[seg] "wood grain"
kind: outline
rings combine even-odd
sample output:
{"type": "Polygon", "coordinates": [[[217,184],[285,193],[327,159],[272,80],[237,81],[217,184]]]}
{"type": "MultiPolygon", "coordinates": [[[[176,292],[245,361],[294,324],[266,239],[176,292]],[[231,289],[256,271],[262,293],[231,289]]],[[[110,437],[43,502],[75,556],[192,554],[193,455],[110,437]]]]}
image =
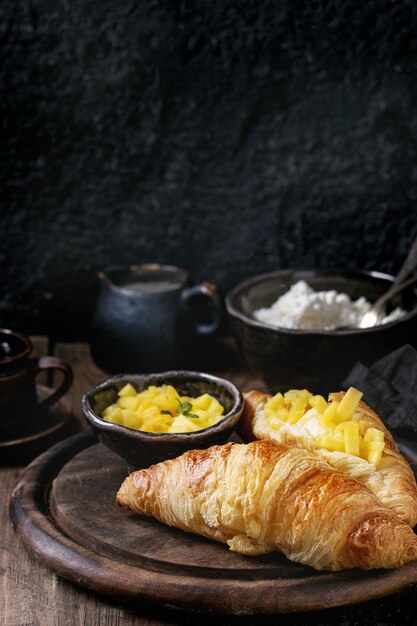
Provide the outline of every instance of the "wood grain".
{"type": "MultiPolygon", "coordinates": [[[[104,597],[91,594],[59,577],[39,563],[27,550],[14,534],[9,518],[9,501],[12,490],[24,468],[2,467],[0,471],[0,527],[2,531],[0,538],[0,626],[74,626],[80,624],[87,626],[145,625],[195,624],[194,618],[187,615],[144,605],[140,610],[117,606],[104,597]]],[[[83,429],[87,428],[81,412],[81,396],[91,387],[106,379],[108,375],[93,364],[88,345],[79,343],[57,343],[53,353],[70,363],[74,373],[74,383],[66,398],[71,404],[73,413],[83,429]]],[[[262,389],[262,381],[254,381],[253,376],[245,369],[232,345],[228,341],[211,359],[208,370],[230,378],[244,390],[257,383],[262,389]]],[[[47,340],[43,337],[32,337],[35,356],[47,355],[47,340]]],[[[39,376],[38,382],[46,384],[46,376],[39,376]]],[[[202,616],[200,623],[209,623],[210,619],[202,616]]]]}
{"type": "MultiPolygon", "coordinates": [[[[0,541],[0,625],[5,626],[72,626],[84,624],[90,626],[104,626],[112,624],[125,624],[129,626],[136,624],[150,625],[173,623],[169,621],[160,621],[144,610],[143,617],[139,618],[136,612],[125,608],[119,608],[107,603],[105,599],[98,598],[65,581],[43,566],[29,554],[23,545],[15,536],[9,520],[8,505],[11,492],[23,468],[1,468],[0,473],[0,527],[2,531],[0,541]]],[[[104,379],[107,375],[96,368],[89,357],[88,346],[81,344],[58,344],[56,353],[69,362],[74,368],[74,384],[67,397],[71,403],[73,412],[77,415],[81,425],[85,428],[80,409],[81,394],[92,385],[104,379]]],[[[36,354],[45,354],[46,342],[43,338],[34,338],[36,354]]]]}
{"type": "Polygon", "coordinates": [[[236,614],[284,613],[302,610],[314,610],[358,602],[383,596],[417,582],[417,563],[413,562],[395,570],[381,571],[343,570],[339,572],[317,572],[311,568],[293,563],[276,553],[264,557],[250,558],[230,552],[222,545],[166,526],[118,508],[114,502],[115,494],[126,474],[125,462],[93,439],[89,434],[76,436],[57,446],[34,462],[23,474],[13,494],[11,512],[16,531],[28,548],[48,567],[69,580],[113,597],[140,603],[146,601],[188,610],[199,610],[236,614]]]}
{"type": "MultiPolygon", "coordinates": [[[[0,626],[127,626],[209,625],[213,625],[213,616],[204,614],[196,615],[143,604],[134,608],[123,607],[106,597],[85,590],[64,580],[38,562],[27,550],[14,534],[9,520],[8,505],[11,492],[23,468],[0,468],[0,527],[2,531],[0,538],[0,626]]],[[[398,623],[411,626],[415,624],[415,607],[417,603],[417,586],[413,587],[383,599],[346,607],[308,613],[291,614],[281,617],[215,616],[215,624],[246,626],[263,624],[273,626],[280,624],[287,626],[332,626],[336,624],[370,626],[391,626],[398,623]]],[[[84,344],[57,344],[55,354],[67,360],[72,365],[75,376],[74,384],[67,397],[83,428],[85,428],[80,408],[80,401],[83,392],[106,378],[106,374],[95,367],[91,360],[88,347],[84,344]]],[[[231,379],[244,391],[253,388],[264,389],[263,385],[244,368],[232,346],[228,344],[209,363],[206,370],[231,379]]],[[[43,337],[34,339],[38,355],[46,354],[46,341],[43,337]]]]}

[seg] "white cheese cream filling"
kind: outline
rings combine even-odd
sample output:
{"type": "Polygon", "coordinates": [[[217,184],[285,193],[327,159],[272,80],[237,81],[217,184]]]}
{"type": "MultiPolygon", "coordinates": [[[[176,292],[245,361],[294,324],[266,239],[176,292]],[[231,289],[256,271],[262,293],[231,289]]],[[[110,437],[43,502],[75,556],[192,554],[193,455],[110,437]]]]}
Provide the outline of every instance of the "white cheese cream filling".
{"type": "Polygon", "coordinates": [[[287,437],[293,438],[300,442],[305,449],[318,452],[326,460],[333,466],[341,471],[348,472],[353,478],[359,478],[374,474],[375,470],[375,466],[367,461],[354,455],[343,452],[326,450],[320,446],[319,442],[321,437],[326,434],[333,435],[334,431],[330,426],[326,426],[320,423],[320,414],[316,409],[312,408],[306,412],[303,416],[297,423],[291,424],[285,422],[276,430],[271,428],[268,423],[268,419],[263,411],[259,414],[258,423],[262,431],[268,432],[270,437],[279,441],[286,441],[287,437]]]}

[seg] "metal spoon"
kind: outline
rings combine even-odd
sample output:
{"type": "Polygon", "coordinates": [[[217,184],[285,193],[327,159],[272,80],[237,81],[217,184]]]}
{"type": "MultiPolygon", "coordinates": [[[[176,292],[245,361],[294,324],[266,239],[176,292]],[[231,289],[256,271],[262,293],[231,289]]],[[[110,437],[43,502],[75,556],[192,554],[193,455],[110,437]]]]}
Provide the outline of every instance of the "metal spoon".
{"type": "Polygon", "coordinates": [[[358,326],[360,328],[367,328],[379,325],[385,314],[385,306],[387,302],[408,287],[417,282],[417,274],[402,283],[392,287],[374,303],[368,312],[364,314],[358,326]]]}
{"type": "Polygon", "coordinates": [[[407,287],[409,283],[403,281],[417,268],[417,237],[416,237],[406,257],[389,290],[374,303],[371,308],[363,317],[358,326],[360,328],[366,328],[380,324],[382,319],[384,316],[384,308],[387,301],[401,291],[407,287]],[[400,289],[395,291],[396,287],[401,287],[400,289]]]}
{"type": "Polygon", "coordinates": [[[405,260],[402,265],[393,282],[393,287],[401,283],[416,269],[417,265],[417,237],[413,243],[409,251],[405,260]]]}

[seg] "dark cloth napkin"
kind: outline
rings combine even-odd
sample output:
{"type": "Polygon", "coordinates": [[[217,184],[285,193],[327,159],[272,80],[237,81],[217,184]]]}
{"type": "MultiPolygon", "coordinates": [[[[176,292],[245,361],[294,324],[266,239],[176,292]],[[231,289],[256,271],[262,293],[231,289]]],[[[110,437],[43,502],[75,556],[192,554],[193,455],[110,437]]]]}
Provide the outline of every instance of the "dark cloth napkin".
{"type": "Polygon", "coordinates": [[[413,430],[417,435],[417,352],[411,345],[407,344],[382,358],[369,367],[358,362],[343,382],[342,388],[353,386],[362,391],[364,395],[363,400],[378,413],[390,429],[413,430]]]}

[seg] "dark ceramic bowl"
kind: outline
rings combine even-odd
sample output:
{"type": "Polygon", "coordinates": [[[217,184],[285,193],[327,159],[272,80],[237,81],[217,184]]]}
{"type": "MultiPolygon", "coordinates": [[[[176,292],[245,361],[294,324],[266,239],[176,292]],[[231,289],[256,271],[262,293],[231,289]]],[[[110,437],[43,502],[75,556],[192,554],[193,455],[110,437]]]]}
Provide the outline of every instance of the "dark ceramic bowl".
{"type": "Polygon", "coordinates": [[[240,284],[227,295],[226,305],[233,331],[240,349],[249,367],[262,378],[273,392],[293,388],[306,388],[317,393],[327,393],[341,388],[341,383],[357,361],[368,365],[389,352],[407,343],[417,346],[417,291],[412,286],[391,304],[402,306],[408,313],[400,320],[372,328],[328,331],[294,330],[281,328],[260,322],[253,318],[253,312],[262,307],[268,307],[297,281],[304,280],[315,290],[335,290],[346,293],[354,300],[364,295],[372,303],[389,288],[393,281],[393,276],[375,272],[332,270],[284,270],[258,276],[240,284]]]}
{"type": "Polygon", "coordinates": [[[94,432],[104,444],[125,459],[132,468],[143,468],[167,459],[174,458],[191,449],[202,449],[212,445],[225,443],[232,433],[242,414],[243,398],[238,388],[228,381],[208,374],[185,371],[172,371],[162,373],[138,375],[125,374],[114,376],[86,393],[82,400],[82,407],[85,418],[94,432]],[[225,408],[224,416],[218,423],[208,428],[192,433],[149,433],[104,421],[99,416],[105,408],[116,401],[118,392],[126,383],[131,383],[139,392],[151,385],[169,384],[174,386],[180,394],[195,397],[206,392],[216,398],[225,408]]]}

